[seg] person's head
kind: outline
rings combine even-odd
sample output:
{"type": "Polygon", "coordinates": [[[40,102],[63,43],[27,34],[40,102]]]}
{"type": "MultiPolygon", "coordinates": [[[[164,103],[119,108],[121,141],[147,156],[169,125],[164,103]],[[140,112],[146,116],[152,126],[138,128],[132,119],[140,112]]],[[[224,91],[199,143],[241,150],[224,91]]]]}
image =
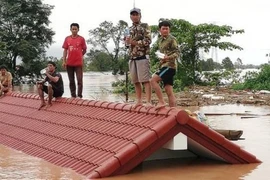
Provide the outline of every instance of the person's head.
{"type": "Polygon", "coordinates": [[[70,30],[73,36],[77,36],[79,29],[79,24],[77,23],[72,23],[70,26],[70,30]]]}
{"type": "Polygon", "coordinates": [[[4,74],[8,71],[7,67],[5,65],[1,65],[0,68],[1,73],[4,74]]]}
{"type": "Polygon", "coordinates": [[[169,21],[161,21],[158,26],[159,26],[160,35],[164,37],[167,37],[170,33],[170,29],[171,25],[169,21]]]}
{"type": "Polygon", "coordinates": [[[57,67],[56,68],[56,63],[52,61],[48,61],[47,66],[49,72],[54,72],[57,67]]]}
{"type": "Polygon", "coordinates": [[[141,18],[141,10],[138,8],[134,8],[130,10],[130,18],[132,21],[132,22],[136,24],[140,22],[141,18]]]}

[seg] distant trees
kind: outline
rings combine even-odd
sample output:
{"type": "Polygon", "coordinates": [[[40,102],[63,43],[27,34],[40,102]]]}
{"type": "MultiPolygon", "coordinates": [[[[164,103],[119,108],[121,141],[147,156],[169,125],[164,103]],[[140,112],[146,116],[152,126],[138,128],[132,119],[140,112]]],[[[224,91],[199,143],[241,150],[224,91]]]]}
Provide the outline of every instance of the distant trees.
{"type": "Polygon", "coordinates": [[[100,51],[98,52],[103,52],[110,56],[111,64],[110,68],[113,70],[113,74],[115,74],[120,71],[122,71],[122,70],[118,68],[124,66],[120,64],[119,57],[123,56],[124,52],[123,35],[124,31],[128,26],[127,22],[121,20],[115,25],[111,22],[105,21],[100,24],[97,28],[89,30],[89,34],[90,38],[86,41],[93,46],[92,50],[90,50],[90,53],[100,51]],[[111,46],[112,44],[113,48],[113,50],[109,49],[109,45],[111,46]]]}
{"type": "Polygon", "coordinates": [[[223,68],[227,69],[225,70],[230,70],[234,69],[234,66],[232,62],[229,57],[227,57],[222,60],[222,64],[223,68]]]}
{"type": "Polygon", "coordinates": [[[239,58],[237,58],[236,63],[235,61],[234,67],[239,69],[243,67],[242,66],[243,64],[241,59],[239,58]]]}
{"type": "Polygon", "coordinates": [[[233,89],[239,90],[240,89],[245,89],[262,90],[270,90],[270,78],[269,80],[270,74],[270,65],[268,64],[266,64],[261,67],[261,72],[260,70],[257,74],[256,72],[250,73],[246,75],[244,83],[238,83],[233,85],[233,89]]]}
{"type": "Polygon", "coordinates": [[[205,60],[201,60],[200,62],[200,66],[202,71],[211,71],[215,70],[222,69],[222,65],[220,63],[214,62],[212,58],[207,59],[205,62],[205,60]]]}
{"type": "Polygon", "coordinates": [[[26,64],[37,59],[45,52],[45,48],[49,46],[53,42],[52,38],[55,33],[52,29],[48,27],[50,23],[49,18],[53,6],[42,3],[42,0],[22,0],[18,1],[12,0],[0,0],[0,60],[5,63],[11,68],[15,69],[16,63],[19,57],[26,64]]]}
{"type": "Polygon", "coordinates": [[[88,54],[87,52],[87,62],[86,69],[89,71],[108,71],[112,70],[112,62],[111,55],[107,53],[97,50],[92,50],[92,48],[88,54]]]}

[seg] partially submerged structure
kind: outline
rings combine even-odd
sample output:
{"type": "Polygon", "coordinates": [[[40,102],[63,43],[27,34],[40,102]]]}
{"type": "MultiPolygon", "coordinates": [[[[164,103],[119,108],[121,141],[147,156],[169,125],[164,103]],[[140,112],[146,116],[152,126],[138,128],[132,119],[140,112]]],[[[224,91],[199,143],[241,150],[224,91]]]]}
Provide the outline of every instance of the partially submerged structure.
{"type": "Polygon", "coordinates": [[[234,164],[259,163],[260,161],[253,155],[244,150],[218,133],[210,129],[205,125],[189,116],[186,111],[172,108],[166,108],[156,111],[153,107],[147,110],[143,107],[139,107],[132,111],[130,104],[107,102],[69,98],[61,98],[54,101],[52,106],[46,109],[38,110],[40,102],[38,95],[33,94],[15,93],[5,96],[0,99],[0,143],[33,156],[39,157],[59,166],[72,168],[79,173],[87,176],[90,178],[97,178],[123,174],[127,173],[143,161],[147,159],[170,158],[173,156],[190,155],[198,155],[216,159],[229,163],[234,164]],[[163,147],[168,150],[162,151],[163,147]]]}

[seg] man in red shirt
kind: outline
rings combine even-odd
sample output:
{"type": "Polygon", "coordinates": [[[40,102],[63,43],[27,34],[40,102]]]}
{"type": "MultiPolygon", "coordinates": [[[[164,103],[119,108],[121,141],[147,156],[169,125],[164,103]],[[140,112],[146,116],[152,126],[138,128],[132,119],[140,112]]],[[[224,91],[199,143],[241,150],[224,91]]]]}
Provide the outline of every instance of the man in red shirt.
{"type": "Polygon", "coordinates": [[[85,40],[82,36],[78,35],[79,28],[79,24],[73,22],[70,26],[71,35],[66,37],[62,47],[64,49],[63,54],[63,67],[67,70],[69,81],[69,85],[72,98],[73,97],[78,97],[82,98],[83,80],[83,56],[86,52],[86,48],[87,49],[85,40]],[[76,96],[76,91],[75,78],[74,74],[76,73],[78,90],[76,96]]]}

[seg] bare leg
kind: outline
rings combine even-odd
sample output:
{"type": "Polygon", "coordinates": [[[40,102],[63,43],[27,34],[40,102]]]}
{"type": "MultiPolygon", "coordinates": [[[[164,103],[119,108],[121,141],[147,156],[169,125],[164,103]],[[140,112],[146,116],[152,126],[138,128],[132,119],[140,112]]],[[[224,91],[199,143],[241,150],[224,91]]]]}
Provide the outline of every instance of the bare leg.
{"type": "Polygon", "coordinates": [[[38,91],[39,97],[40,95],[41,102],[40,107],[38,109],[39,111],[42,107],[46,106],[46,104],[44,98],[43,85],[41,84],[37,84],[38,91]]]}
{"type": "Polygon", "coordinates": [[[3,87],[0,82],[0,98],[3,94],[3,87]]]}
{"type": "Polygon", "coordinates": [[[50,107],[52,105],[53,91],[52,87],[49,83],[48,88],[48,105],[46,106],[50,107]]]}
{"type": "Polygon", "coordinates": [[[139,106],[142,105],[142,88],[141,83],[138,82],[134,84],[135,88],[136,98],[136,103],[132,108],[134,109],[139,106]]]}
{"type": "Polygon", "coordinates": [[[173,92],[173,86],[169,85],[166,85],[165,88],[166,93],[168,97],[169,102],[169,106],[172,107],[176,107],[176,100],[175,96],[173,92]]]}
{"type": "Polygon", "coordinates": [[[151,107],[152,107],[151,98],[152,90],[150,82],[145,82],[144,84],[146,96],[146,107],[147,109],[151,107]]]}
{"type": "Polygon", "coordinates": [[[159,83],[161,80],[161,79],[158,75],[154,74],[151,79],[150,81],[153,89],[154,89],[155,92],[158,98],[158,103],[156,107],[155,108],[155,109],[159,109],[165,107],[166,104],[163,97],[161,88],[159,84],[159,83]]]}

